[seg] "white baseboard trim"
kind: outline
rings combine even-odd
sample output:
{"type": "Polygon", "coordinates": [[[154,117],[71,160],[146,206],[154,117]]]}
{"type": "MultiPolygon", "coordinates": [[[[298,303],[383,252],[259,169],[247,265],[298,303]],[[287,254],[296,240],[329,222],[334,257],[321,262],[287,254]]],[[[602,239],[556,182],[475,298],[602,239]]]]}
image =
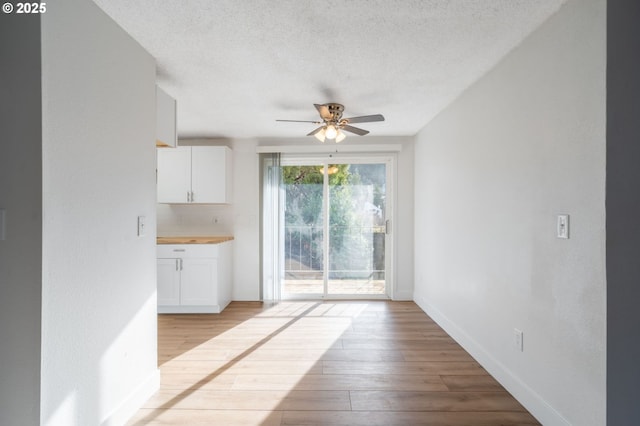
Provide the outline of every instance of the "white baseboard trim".
{"type": "Polygon", "coordinates": [[[131,419],[147,400],[159,389],[160,383],[160,370],[157,369],[125,398],[123,402],[117,407],[101,422],[101,426],[121,426],[131,419]]]}
{"type": "Polygon", "coordinates": [[[209,313],[213,313],[217,314],[221,312],[223,308],[218,305],[187,306],[179,306],[159,305],[156,311],[160,314],[174,313],[179,314],[188,314],[209,313]]]}
{"type": "Polygon", "coordinates": [[[392,300],[397,301],[412,301],[413,299],[413,294],[409,292],[400,292],[396,291],[393,296],[392,300]]]}
{"type": "Polygon", "coordinates": [[[440,311],[428,303],[422,298],[414,295],[414,302],[454,339],[506,389],[540,422],[546,426],[572,426],[567,420],[538,394],[529,387],[523,381],[496,359],[461,328],[440,311]]]}

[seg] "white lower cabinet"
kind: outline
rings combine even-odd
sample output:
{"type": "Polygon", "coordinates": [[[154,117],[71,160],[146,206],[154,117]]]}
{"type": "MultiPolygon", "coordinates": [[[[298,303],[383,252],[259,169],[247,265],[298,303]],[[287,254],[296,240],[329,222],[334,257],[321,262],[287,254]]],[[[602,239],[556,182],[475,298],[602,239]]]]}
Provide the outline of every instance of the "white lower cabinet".
{"type": "Polygon", "coordinates": [[[220,313],[231,301],[231,241],[218,244],[184,245],[157,245],[157,252],[157,287],[158,313],[220,313]]]}
{"type": "Polygon", "coordinates": [[[214,258],[198,259],[185,258],[181,260],[182,264],[180,304],[184,306],[205,306],[217,304],[216,289],[219,284],[217,275],[218,269],[218,259],[214,258]]]}
{"type": "Polygon", "coordinates": [[[180,281],[181,273],[179,269],[179,259],[163,258],[159,258],[157,261],[157,285],[158,305],[180,305],[180,281]]]}

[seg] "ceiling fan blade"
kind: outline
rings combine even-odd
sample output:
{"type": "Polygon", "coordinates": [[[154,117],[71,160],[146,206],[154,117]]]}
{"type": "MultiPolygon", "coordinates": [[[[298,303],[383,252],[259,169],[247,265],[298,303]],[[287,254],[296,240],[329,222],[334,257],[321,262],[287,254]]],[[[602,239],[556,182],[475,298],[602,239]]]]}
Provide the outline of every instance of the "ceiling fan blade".
{"type": "Polygon", "coordinates": [[[353,123],[374,122],[383,121],[385,120],[383,115],[379,114],[362,116],[347,118],[343,119],[345,120],[349,123],[353,123]]]}
{"type": "Polygon", "coordinates": [[[369,131],[363,129],[357,128],[346,124],[339,127],[341,128],[341,129],[361,136],[365,135],[369,133],[369,131]]]}
{"type": "Polygon", "coordinates": [[[323,126],[321,126],[317,128],[311,132],[306,135],[308,136],[312,136],[319,132],[320,131],[325,127],[323,126]]]}
{"type": "Polygon", "coordinates": [[[321,124],[321,122],[317,121],[298,120],[288,120],[278,119],[275,121],[280,122],[295,122],[308,123],[321,124]]]}
{"type": "Polygon", "coordinates": [[[332,115],[327,106],[327,105],[314,104],[315,107],[318,111],[322,119],[326,121],[326,120],[330,120],[332,119],[332,115]]]}

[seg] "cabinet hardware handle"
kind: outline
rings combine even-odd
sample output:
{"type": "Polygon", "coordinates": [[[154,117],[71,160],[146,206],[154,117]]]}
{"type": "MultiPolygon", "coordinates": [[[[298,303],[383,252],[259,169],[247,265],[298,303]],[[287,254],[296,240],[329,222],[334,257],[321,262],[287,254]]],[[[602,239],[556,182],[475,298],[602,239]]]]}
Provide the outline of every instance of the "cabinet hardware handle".
{"type": "Polygon", "coordinates": [[[180,259],[176,259],[176,263],[175,261],[176,267],[176,271],[180,270],[178,269],[179,267],[178,260],[180,259]]]}
{"type": "Polygon", "coordinates": [[[194,202],[194,192],[191,192],[191,202],[194,202]]]}
{"type": "Polygon", "coordinates": [[[180,270],[183,270],[183,259],[179,259],[180,263],[180,270]]]}
{"type": "Polygon", "coordinates": [[[191,202],[190,195],[191,194],[188,190],[187,192],[187,202],[191,202]]]}
{"type": "Polygon", "coordinates": [[[187,250],[185,249],[173,249],[174,252],[184,252],[187,250]]]}
{"type": "Polygon", "coordinates": [[[385,223],[385,234],[390,234],[390,229],[391,227],[390,220],[386,220],[385,223]]]}

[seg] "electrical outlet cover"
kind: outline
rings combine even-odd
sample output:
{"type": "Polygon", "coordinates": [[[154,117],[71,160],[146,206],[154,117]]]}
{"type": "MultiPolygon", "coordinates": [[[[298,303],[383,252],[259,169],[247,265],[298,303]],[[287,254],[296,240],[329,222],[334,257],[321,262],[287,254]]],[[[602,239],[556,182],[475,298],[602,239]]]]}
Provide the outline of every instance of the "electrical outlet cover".
{"type": "Polygon", "coordinates": [[[514,328],[514,344],[515,348],[521,352],[523,352],[523,333],[520,329],[514,328]]]}

